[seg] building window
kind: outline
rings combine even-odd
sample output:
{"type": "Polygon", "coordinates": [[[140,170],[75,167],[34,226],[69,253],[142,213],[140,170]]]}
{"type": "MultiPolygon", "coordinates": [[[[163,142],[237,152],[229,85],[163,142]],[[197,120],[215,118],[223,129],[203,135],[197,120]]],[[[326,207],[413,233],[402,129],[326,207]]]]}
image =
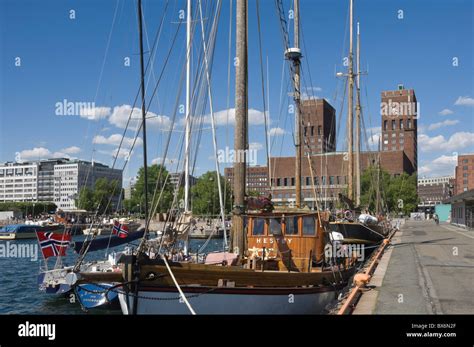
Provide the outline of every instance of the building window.
{"type": "Polygon", "coordinates": [[[314,136],[314,126],[311,126],[311,136],[314,136]]]}
{"type": "Polygon", "coordinates": [[[384,120],[384,129],[386,132],[387,128],[387,120],[384,120]]]}
{"type": "Polygon", "coordinates": [[[394,120],[392,120],[392,130],[395,130],[396,128],[396,121],[394,120]]]}
{"type": "Polygon", "coordinates": [[[304,136],[307,136],[307,127],[304,127],[304,136]]]}
{"type": "Polygon", "coordinates": [[[329,179],[329,183],[330,185],[334,185],[334,176],[330,176],[329,179]]]}
{"type": "Polygon", "coordinates": [[[318,126],[318,135],[321,135],[322,131],[322,127],[320,126],[318,126]]]}
{"type": "Polygon", "coordinates": [[[408,119],[407,122],[407,128],[410,129],[411,129],[412,125],[411,124],[411,119],[408,119]]]}
{"type": "Polygon", "coordinates": [[[469,163],[468,162],[468,159],[463,159],[462,163],[465,164],[469,163]]]}
{"type": "Polygon", "coordinates": [[[326,183],[326,176],[322,176],[322,185],[325,185],[326,183]]]}
{"type": "Polygon", "coordinates": [[[311,181],[311,178],[310,177],[306,177],[306,186],[309,186],[311,181]]]}
{"type": "Polygon", "coordinates": [[[401,119],[399,122],[400,129],[403,129],[404,128],[403,124],[403,120],[401,119]]]}
{"type": "Polygon", "coordinates": [[[295,186],[295,179],[293,176],[291,179],[291,186],[295,186]]]}
{"type": "Polygon", "coordinates": [[[468,166],[463,166],[463,170],[468,170],[468,166]]]}
{"type": "Polygon", "coordinates": [[[286,178],[283,179],[283,184],[284,186],[288,186],[288,179],[286,178]]]}
{"type": "Polygon", "coordinates": [[[314,185],[319,185],[319,180],[318,176],[315,176],[314,179],[314,185]]]}

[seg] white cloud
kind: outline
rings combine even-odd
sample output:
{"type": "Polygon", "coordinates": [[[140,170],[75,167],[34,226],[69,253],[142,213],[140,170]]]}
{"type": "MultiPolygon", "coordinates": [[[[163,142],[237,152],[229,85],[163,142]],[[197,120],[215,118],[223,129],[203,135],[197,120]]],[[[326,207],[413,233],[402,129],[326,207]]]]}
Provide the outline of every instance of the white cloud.
{"type": "MultiPolygon", "coordinates": [[[[122,134],[114,134],[107,137],[105,137],[101,135],[98,135],[93,138],[93,143],[98,144],[112,145],[117,146],[119,145],[122,138],[122,134]]],[[[132,147],[134,140],[133,138],[124,137],[123,139],[122,146],[124,147],[128,147],[128,148],[132,147]]],[[[140,146],[143,142],[141,138],[137,138],[135,144],[135,146],[140,146]]]]}
{"type": "Polygon", "coordinates": [[[60,150],[60,152],[62,152],[68,154],[76,154],[82,151],[81,150],[79,147],[75,146],[71,146],[60,150]]]}
{"type": "Polygon", "coordinates": [[[51,157],[51,153],[47,148],[41,147],[36,147],[32,149],[22,150],[20,153],[20,159],[22,160],[37,159],[45,159],[51,157]]]}
{"type": "Polygon", "coordinates": [[[320,87],[303,87],[301,93],[301,99],[306,100],[313,99],[317,99],[320,97],[315,93],[318,93],[322,91],[322,88],[320,87]]]}
{"type": "Polygon", "coordinates": [[[472,98],[468,96],[461,96],[456,100],[454,105],[463,106],[474,106],[474,98],[472,98]]]}
{"type": "Polygon", "coordinates": [[[80,116],[81,118],[85,118],[91,120],[99,120],[105,118],[109,116],[111,112],[111,108],[109,107],[93,107],[91,108],[81,108],[80,112],[80,116]]]}
{"type": "Polygon", "coordinates": [[[424,175],[429,176],[433,175],[435,176],[450,175],[454,175],[455,166],[457,165],[457,155],[448,156],[442,155],[434,160],[419,167],[418,171],[419,175],[424,175]]]}
{"type": "Polygon", "coordinates": [[[448,115],[453,114],[453,111],[449,109],[444,109],[437,114],[444,116],[448,115]]]}
{"type": "MultiPolygon", "coordinates": [[[[132,112],[132,106],[123,104],[123,105],[114,107],[113,111],[109,118],[109,123],[119,128],[125,129],[131,112],[132,114],[131,119],[129,123],[129,128],[136,129],[141,123],[142,116],[141,113],[141,109],[135,107],[132,112]]],[[[171,126],[171,121],[169,117],[161,115],[158,115],[148,110],[147,115],[147,128],[151,128],[163,130],[169,130],[171,126]]]]}
{"type": "Polygon", "coordinates": [[[425,134],[420,134],[418,137],[418,144],[422,151],[451,151],[459,149],[463,149],[468,147],[474,145],[474,133],[468,132],[457,132],[447,139],[442,135],[431,137],[425,134]]]}
{"type": "Polygon", "coordinates": [[[67,148],[61,149],[60,151],[52,152],[48,149],[44,147],[36,147],[32,149],[22,150],[20,153],[20,160],[35,160],[55,158],[70,158],[70,154],[75,154],[81,152],[80,147],[72,146],[67,148]]]}
{"type": "Polygon", "coordinates": [[[441,128],[447,126],[451,126],[459,123],[459,121],[457,120],[449,120],[449,119],[442,122],[439,122],[431,124],[428,126],[428,130],[433,130],[441,128]]]}
{"type": "Polygon", "coordinates": [[[285,130],[279,127],[275,127],[277,128],[271,128],[269,131],[269,136],[281,136],[285,134],[286,132],[285,130]]]}
{"type": "MultiPolygon", "coordinates": [[[[225,125],[230,124],[228,125],[235,126],[235,108],[229,108],[231,109],[222,110],[214,113],[215,125],[225,125]]],[[[249,125],[260,125],[264,124],[264,113],[258,110],[250,108],[248,111],[248,121],[249,125]]],[[[204,123],[211,124],[211,115],[207,115],[203,118],[204,123]]]]}
{"type": "Polygon", "coordinates": [[[100,153],[110,157],[115,158],[117,155],[117,158],[121,159],[125,159],[130,156],[133,152],[134,151],[130,152],[130,149],[125,148],[121,148],[119,152],[117,147],[115,149],[111,151],[103,150],[98,150],[98,153],[100,153]],[[117,154],[118,152],[118,156],[117,154]]]}
{"type": "MultiPolygon", "coordinates": [[[[171,158],[166,158],[164,162],[165,165],[172,165],[177,163],[177,159],[171,158]]],[[[155,158],[154,158],[151,163],[154,165],[156,164],[161,165],[163,161],[163,158],[159,157],[155,158]]]]}

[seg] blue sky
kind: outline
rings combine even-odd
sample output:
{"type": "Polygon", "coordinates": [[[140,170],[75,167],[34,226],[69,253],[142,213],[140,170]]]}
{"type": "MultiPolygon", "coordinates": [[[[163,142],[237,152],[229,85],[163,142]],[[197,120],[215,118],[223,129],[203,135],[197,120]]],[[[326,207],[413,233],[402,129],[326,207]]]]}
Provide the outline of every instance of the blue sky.
{"type": "MultiPolygon", "coordinates": [[[[0,145],[0,161],[12,161],[19,155],[23,160],[62,156],[96,160],[110,165],[139,85],[138,32],[135,0],[45,0],[0,0],[0,145]],[[97,108],[94,114],[57,115],[56,105],[65,101],[94,103],[97,108]]],[[[453,173],[456,153],[474,152],[473,2],[469,0],[361,0],[355,2],[355,21],[361,22],[362,66],[369,71],[362,79],[362,100],[366,127],[375,140],[380,126],[380,91],[396,89],[399,83],[415,90],[421,109],[419,124],[419,174],[431,176],[453,173]]],[[[186,9],[184,0],[170,0],[165,14],[165,1],[143,0],[146,30],[145,50],[149,51],[163,15],[163,28],[147,89],[148,98],[164,65],[165,58],[177,29],[177,38],[155,97],[150,108],[148,132],[148,157],[155,162],[162,158],[175,103],[184,104],[184,89],[178,94],[185,53],[185,25],[178,26],[180,9],[186,9]]],[[[335,71],[343,71],[342,60],[348,49],[347,0],[301,0],[303,47],[303,86],[316,95],[328,99],[336,109],[339,119],[343,82],[335,77],[335,71]]],[[[272,156],[293,155],[292,137],[293,119],[286,109],[291,102],[288,71],[285,66],[282,80],[283,47],[279,21],[273,0],[260,0],[260,7],[265,83],[267,88],[267,60],[270,107],[269,111],[272,149],[272,156]]],[[[226,124],[227,109],[234,106],[234,69],[231,65],[230,89],[227,88],[229,17],[230,1],[224,1],[218,26],[212,75],[213,106],[217,118],[218,148],[233,147],[232,127],[226,124]]],[[[258,164],[265,165],[264,133],[257,21],[255,1],[251,1],[249,7],[249,72],[250,142],[257,151],[258,164]]],[[[195,170],[197,175],[214,168],[210,124],[204,124],[195,170]]],[[[169,169],[175,171],[179,163],[182,134],[182,113],[178,113],[167,158],[169,169]]],[[[143,161],[140,139],[123,176],[127,179],[133,177],[143,161]]],[[[202,42],[197,22],[193,52],[193,76],[198,68],[197,60],[202,42]]],[[[344,120],[338,128],[338,150],[344,150],[344,120]]],[[[208,13],[208,0],[202,0],[207,22],[213,21],[212,13],[208,13]]],[[[134,128],[127,131],[124,152],[134,136],[134,128]]],[[[284,0],[285,11],[290,8],[291,2],[284,0]]],[[[197,146],[198,136],[193,137],[193,146],[197,146]]],[[[116,166],[123,167],[123,155],[116,166]]],[[[232,36],[235,40],[234,22],[232,36]]]]}

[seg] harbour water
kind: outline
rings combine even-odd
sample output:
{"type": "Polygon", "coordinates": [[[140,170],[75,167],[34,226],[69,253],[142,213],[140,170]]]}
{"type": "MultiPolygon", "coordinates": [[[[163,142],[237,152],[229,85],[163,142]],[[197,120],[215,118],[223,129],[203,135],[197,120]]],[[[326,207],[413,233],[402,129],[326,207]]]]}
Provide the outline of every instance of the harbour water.
{"type": "MultiPolygon", "coordinates": [[[[36,240],[17,240],[15,241],[0,241],[0,276],[0,314],[85,314],[78,303],[71,304],[67,298],[52,294],[46,294],[38,289],[37,278],[43,259],[40,249],[36,240]],[[26,250],[36,250],[27,253],[26,250]],[[23,252],[17,252],[20,248],[23,252]],[[16,254],[11,250],[15,250],[16,254]]],[[[211,239],[204,252],[208,252],[222,248],[222,239],[211,239]]],[[[69,249],[66,257],[62,257],[65,265],[73,265],[77,257],[73,250],[69,249]]],[[[206,240],[190,240],[190,252],[196,252],[206,240]]],[[[99,251],[88,254],[87,260],[105,259],[105,251],[99,251]]],[[[87,314],[120,314],[120,311],[93,310],[87,314]]],[[[120,251],[127,246],[122,245],[110,250],[120,251]]],[[[82,240],[85,236],[74,236],[75,241],[82,240]]],[[[138,240],[132,244],[137,245],[138,240]]]]}

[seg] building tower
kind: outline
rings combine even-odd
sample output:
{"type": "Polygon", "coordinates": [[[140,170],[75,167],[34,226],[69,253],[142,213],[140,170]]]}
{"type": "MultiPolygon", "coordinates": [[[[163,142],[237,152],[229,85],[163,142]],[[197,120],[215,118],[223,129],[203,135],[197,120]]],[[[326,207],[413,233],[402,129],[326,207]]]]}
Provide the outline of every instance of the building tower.
{"type": "Polygon", "coordinates": [[[382,133],[382,143],[381,145],[382,155],[388,152],[403,151],[404,155],[409,163],[406,173],[411,174],[417,171],[417,120],[419,111],[416,97],[413,89],[408,90],[404,89],[403,85],[399,85],[398,90],[392,91],[383,91],[381,97],[382,133]]]}
{"type": "Polygon", "coordinates": [[[305,157],[310,150],[310,155],[314,155],[322,153],[334,152],[336,148],[336,120],[335,109],[324,99],[309,99],[301,101],[302,120],[304,124],[303,131],[303,136],[304,140],[302,150],[305,157]]]}

